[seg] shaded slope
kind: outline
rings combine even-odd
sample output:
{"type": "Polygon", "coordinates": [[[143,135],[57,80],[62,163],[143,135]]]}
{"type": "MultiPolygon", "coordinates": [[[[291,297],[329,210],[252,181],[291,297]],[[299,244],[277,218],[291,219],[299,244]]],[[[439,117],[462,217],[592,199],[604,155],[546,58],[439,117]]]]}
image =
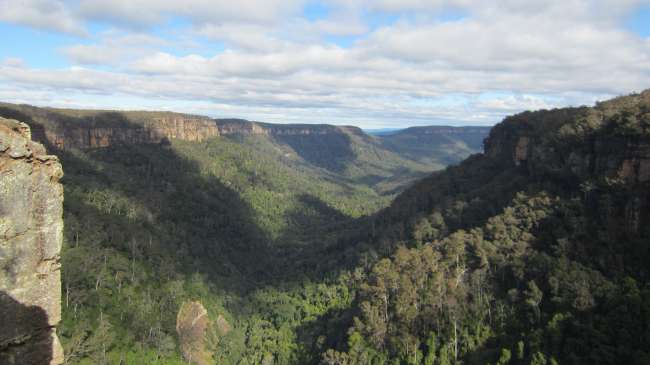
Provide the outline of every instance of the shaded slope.
{"type": "Polygon", "coordinates": [[[33,125],[35,140],[46,141],[59,149],[76,148],[86,149],[122,145],[134,145],[168,143],[171,139],[193,142],[203,142],[216,137],[237,137],[241,143],[250,142],[245,137],[257,137],[268,140],[285,153],[285,157],[297,157],[317,175],[325,175],[342,183],[369,186],[379,194],[391,194],[406,187],[410,182],[428,172],[441,167],[439,163],[418,162],[398,151],[392,151],[384,147],[379,139],[367,135],[357,127],[323,125],[289,124],[285,125],[254,122],[238,119],[210,119],[205,117],[168,112],[83,110],[46,108],[0,103],[0,115],[26,120],[33,125]]]}
{"type": "Polygon", "coordinates": [[[234,329],[225,336],[219,336],[214,361],[226,364],[246,363],[255,365],[271,355],[279,363],[303,363],[317,354],[306,352],[302,342],[296,339],[296,328],[330,310],[350,305],[346,287],[340,282],[321,283],[323,265],[317,265],[319,252],[345,232],[353,217],[368,214],[387,204],[390,197],[380,196],[370,187],[354,183],[352,179],[309,163],[286,144],[279,143],[270,135],[238,133],[209,138],[199,141],[176,138],[143,140],[126,138],[134,131],[145,129],[128,114],[120,114],[114,125],[110,122],[115,115],[103,112],[77,117],[50,110],[22,108],[1,111],[14,114],[46,134],[56,129],[58,121],[75,128],[101,120],[103,124],[91,124],[95,137],[110,135],[104,148],[84,148],[92,139],[82,139],[80,143],[49,144],[48,149],[59,156],[65,168],[65,227],[63,256],[63,321],[60,332],[68,362],[84,364],[107,363],[181,363],[173,319],[180,305],[187,300],[200,300],[214,319],[222,314],[234,329]]]}
{"type": "Polygon", "coordinates": [[[447,165],[458,163],[470,155],[482,151],[483,141],[488,135],[490,127],[459,127],[437,126],[426,126],[424,127],[412,127],[392,133],[380,136],[381,143],[386,148],[407,158],[441,168],[447,165]]]}
{"type": "Polygon", "coordinates": [[[325,364],[397,363],[534,364],[590,364],[649,363],[650,293],[648,264],[650,250],[650,91],[602,102],[591,108],[572,108],[522,113],[505,119],[492,130],[483,153],[420,181],[396,198],[392,204],[369,222],[368,235],[358,240],[375,243],[363,247],[379,256],[391,255],[365,268],[359,276],[357,299],[349,313],[347,338],[332,341],[338,345],[323,354],[325,364]]]}

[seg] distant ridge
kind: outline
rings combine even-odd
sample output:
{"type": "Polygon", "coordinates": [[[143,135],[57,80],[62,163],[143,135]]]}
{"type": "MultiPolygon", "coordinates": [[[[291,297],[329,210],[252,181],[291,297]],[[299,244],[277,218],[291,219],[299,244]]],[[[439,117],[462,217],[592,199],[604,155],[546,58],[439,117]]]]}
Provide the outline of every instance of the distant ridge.
{"type": "Polygon", "coordinates": [[[483,148],[483,141],[488,135],[491,127],[470,126],[464,127],[440,126],[418,126],[404,129],[378,136],[386,148],[392,151],[396,151],[409,158],[424,163],[437,163],[445,165],[455,164],[472,154],[481,152],[483,148]]]}
{"type": "Polygon", "coordinates": [[[0,103],[0,116],[21,120],[31,125],[34,139],[61,149],[74,148],[82,149],[107,147],[116,144],[165,144],[174,139],[196,142],[202,142],[218,136],[269,136],[281,143],[290,145],[299,155],[318,166],[339,171],[345,170],[351,161],[365,161],[363,171],[375,171],[368,174],[370,180],[378,182],[378,176],[388,176],[375,170],[377,159],[384,161],[379,165],[390,166],[391,171],[402,171],[400,166],[416,165],[408,169],[419,173],[436,170],[458,162],[470,155],[481,151],[483,139],[488,135],[489,127],[420,126],[403,129],[391,128],[364,130],[355,126],[338,126],[326,124],[275,124],[235,118],[225,118],[215,119],[204,116],[163,111],[123,111],[46,108],[5,103],[0,103]]]}
{"type": "Polygon", "coordinates": [[[380,128],[378,129],[363,129],[364,132],[370,135],[377,136],[389,135],[394,134],[404,129],[405,128],[380,128]]]}

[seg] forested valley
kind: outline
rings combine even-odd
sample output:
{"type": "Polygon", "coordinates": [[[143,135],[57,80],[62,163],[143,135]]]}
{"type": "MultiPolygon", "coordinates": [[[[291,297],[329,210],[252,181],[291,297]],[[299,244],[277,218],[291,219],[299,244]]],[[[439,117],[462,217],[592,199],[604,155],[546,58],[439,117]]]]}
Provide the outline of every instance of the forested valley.
{"type": "MultiPolygon", "coordinates": [[[[58,155],[64,170],[64,245],[62,255],[63,320],[59,330],[67,364],[382,364],[436,365],[467,364],[650,364],[650,291],[648,266],[650,252],[650,90],[585,107],[525,112],[507,118],[491,130],[482,150],[476,150],[477,134],[428,148],[420,133],[381,139],[350,129],[324,135],[235,133],[193,141],[173,137],[157,143],[118,143],[92,148],[61,148],[45,138],[49,152],[58,155]],[[204,310],[208,317],[197,331],[186,330],[188,317],[204,310]],[[429,154],[450,150],[442,159],[429,154]]],[[[148,115],[54,110],[6,104],[0,108],[0,116],[23,121],[46,136],[64,125],[95,124],[94,128],[129,128],[148,115]]]]}

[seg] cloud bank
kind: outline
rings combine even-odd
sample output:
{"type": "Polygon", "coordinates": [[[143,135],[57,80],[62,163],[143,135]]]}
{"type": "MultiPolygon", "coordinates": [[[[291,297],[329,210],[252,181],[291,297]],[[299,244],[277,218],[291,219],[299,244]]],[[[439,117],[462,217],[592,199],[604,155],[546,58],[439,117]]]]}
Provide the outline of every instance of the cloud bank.
{"type": "Polygon", "coordinates": [[[497,6],[471,0],[428,1],[418,0],[365,0],[320,2],[267,0],[213,1],[202,0],[172,1],[81,0],[77,1],[43,0],[0,0],[0,22],[68,37],[71,43],[53,50],[66,60],[67,65],[33,67],[25,54],[13,54],[0,64],[0,99],[48,105],[175,110],[219,116],[235,116],[274,122],[292,122],[354,124],[371,127],[435,124],[495,124],[505,115],[523,110],[592,103],[598,99],[650,88],[650,39],[625,28],[625,20],[638,9],[649,5],[647,1],[622,0],[500,1],[497,6]]]}

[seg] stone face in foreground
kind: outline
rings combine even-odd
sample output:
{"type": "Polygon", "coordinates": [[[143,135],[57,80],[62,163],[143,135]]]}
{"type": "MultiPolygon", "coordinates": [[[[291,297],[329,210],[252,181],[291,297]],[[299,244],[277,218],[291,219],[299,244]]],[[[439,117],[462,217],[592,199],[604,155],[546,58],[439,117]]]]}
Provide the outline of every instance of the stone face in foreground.
{"type": "Polygon", "coordinates": [[[61,250],[63,222],[62,217],[63,188],[59,181],[62,175],[62,168],[56,157],[47,155],[43,146],[31,141],[30,129],[26,124],[11,120],[0,118],[0,364],[20,365],[25,364],[61,364],[63,360],[63,351],[56,335],[56,328],[61,316],[61,289],[59,255],[61,250]]]}
{"type": "Polygon", "coordinates": [[[210,323],[207,311],[199,301],[184,302],[178,313],[176,329],[179,337],[180,346],[183,356],[188,363],[199,365],[208,365],[213,364],[212,355],[206,348],[207,339],[210,323]]]}

